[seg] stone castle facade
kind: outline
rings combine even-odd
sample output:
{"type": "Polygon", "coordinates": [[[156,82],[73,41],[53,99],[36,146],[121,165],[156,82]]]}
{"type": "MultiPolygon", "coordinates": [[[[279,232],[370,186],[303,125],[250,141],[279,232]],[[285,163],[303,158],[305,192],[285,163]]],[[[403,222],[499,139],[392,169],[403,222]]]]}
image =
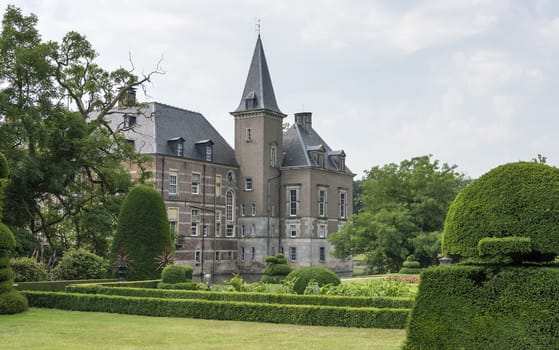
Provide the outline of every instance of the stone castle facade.
{"type": "Polygon", "coordinates": [[[198,275],[259,274],[263,272],[266,256],[282,252],[294,268],[315,265],[321,265],[340,273],[352,273],[352,259],[336,259],[331,254],[333,247],[326,241],[329,234],[339,231],[352,211],[352,183],[354,174],[345,165],[345,154],[343,150],[332,150],[312,127],[312,116],[310,112],[297,113],[293,124],[284,132],[283,126],[286,116],[278,108],[260,36],[258,37],[241,100],[237,109],[231,113],[235,121],[235,141],[234,150],[201,114],[155,102],[147,105],[141,112],[123,107],[112,115],[111,123],[115,128],[119,127],[138,152],[153,155],[150,169],[154,175],[154,184],[164,198],[171,227],[177,233],[175,263],[193,266],[198,275]]]}

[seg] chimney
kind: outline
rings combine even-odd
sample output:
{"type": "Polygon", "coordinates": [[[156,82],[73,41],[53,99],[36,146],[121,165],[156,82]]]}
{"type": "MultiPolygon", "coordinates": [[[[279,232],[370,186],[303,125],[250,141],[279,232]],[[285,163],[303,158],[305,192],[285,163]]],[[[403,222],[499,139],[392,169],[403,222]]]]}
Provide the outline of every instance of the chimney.
{"type": "Polygon", "coordinates": [[[295,123],[299,124],[300,125],[305,129],[307,133],[310,133],[312,129],[312,112],[302,112],[298,113],[295,113],[295,123]]]}
{"type": "Polygon", "coordinates": [[[119,101],[119,107],[125,107],[133,105],[136,103],[136,90],[134,87],[130,87],[121,98],[119,101]]]}

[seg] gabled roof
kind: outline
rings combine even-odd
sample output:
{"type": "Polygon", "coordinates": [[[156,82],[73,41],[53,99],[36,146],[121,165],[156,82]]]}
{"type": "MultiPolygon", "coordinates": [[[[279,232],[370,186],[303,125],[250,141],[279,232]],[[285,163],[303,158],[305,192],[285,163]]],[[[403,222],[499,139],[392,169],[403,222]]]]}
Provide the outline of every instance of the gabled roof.
{"type": "Polygon", "coordinates": [[[256,44],[245,85],[239,106],[233,113],[253,110],[266,109],[280,114],[284,114],[280,110],[277,104],[264,52],[261,39],[259,34],[256,44]],[[247,105],[247,99],[249,103],[247,105]]]}
{"type": "Polygon", "coordinates": [[[208,143],[213,144],[213,160],[217,163],[226,164],[237,166],[233,149],[217,131],[206,119],[202,114],[187,110],[155,102],[153,105],[156,141],[155,150],[156,153],[174,155],[167,141],[173,139],[177,140],[181,139],[184,140],[183,149],[183,157],[193,159],[204,160],[204,155],[199,152],[199,147],[201,143],[208,143]]]}
{"type": "MultiPolygon", "coordinates": [[[[344,151],[333,151],[313,128],[308,133],[303,126],[295,122],[283,135],[283,150],[284,154],[282,166],[287,168],[292,167],[311,167],[315,166],[312,161],[309,155],[309,151],[323,151],[326,155],[333,156],[331,155],[345,156],[344,151]]],[[[325,157],[324,162],[324,168],[328,170],[339,171],[330,157],[325,157]]],[[[352,174],[349,168],[346,165],[343,173],[352,174]]]]}

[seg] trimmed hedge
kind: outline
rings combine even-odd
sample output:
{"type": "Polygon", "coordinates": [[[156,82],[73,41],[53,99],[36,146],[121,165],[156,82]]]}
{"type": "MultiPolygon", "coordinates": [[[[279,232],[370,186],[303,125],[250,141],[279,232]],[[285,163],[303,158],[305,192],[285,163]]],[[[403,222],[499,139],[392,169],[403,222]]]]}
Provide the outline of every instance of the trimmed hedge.
{"type": "Polygon", "coordinates": [[[23,290],[42,291],[57,291],[61,292],[65,291],[66,287],[71,284],[82,284],[101,283],[117,281],[113,279],[108,279],[106,280],[78,280],[56,281],[49,281],[27,282],[22,282],[16,283],[15,288],[16,290],[25,291],[23,290]]]}
{"type": "Polygon", "coordinates": [[[324,306],[251,303],[214,301],[115,296],[49,292],[26,291],[25,294],[29,301],[30,306],[85,311],[106,312],[152,316],[177,317],[186,317],[208,319],[246,321],[328,326],[372,328],[404,328],[410,311],[406,309],[392,309],[336,307],[324,306]]]}
{"type": "Polygon", "coordinates": [[[493,237],[487,237],[481,239],[478,243],[478,251],[480,256],[485,257],[503,257],[508,256],[513,258],[518,256],[520,257],[529,255],[532,249],[531,237],[505,237],[501,238],[493,237]]]}
{"type": "Polygon", "coordinates": [[[408,328],[405,350],[426,349],[453,349],[532,350],[557,349],[559,344],[559,275],[559,268],[486,266],[451,266],[429,268],[423,272],[415,305],[412,311],[408,328]]]}
{"type": "Polygon", "coordinates": [[[157,284],[157,288],[160,289],[165,289],[184,290],[197,290],[198,288],[199,283],[197,282],[189,282],[169,283],[161,282],[157,284]]]}
{"type": "Polygon", "coordinates": [[[319,305],[357,307],[396,308],[401,308],[410,309],[413,305],[414,300],[410,298],[376,297],[377,298],[363,297],[354,297],[314,295],[275,294],[263,293],[212,292],[206,291],[174,290],[147,289],[137,288],[121,288],[107,287],[108,284],[103,285],[89,284],[83,284],[79,285],[71,285],[67,287],[66,291],[76,293],[101,294],[140,297],[169,298],[178,299],[196,299],[214,301],[230,301],[258,303],[283,304],[310,305],[319,305]]]}
{"type": "Polygon", "coordinates": [[[188,282],[192,280],[193,269],[189,266],[173,265],[167,265],[163,270],[161,274],[161,282],[167,284],[172,284],[184,282],[188,282]]]}
{"type": "Polygon", "coordinates": [[[313,280],[318,283],[318,286],[321,287],[328,284],[339,285],[341,282],[340,278],[332,271],[324,267],[320,266],[312,266],[308,267],[303,267],[296,270],[290,273],[286,278],[287,281],[293,282],[293,290],[298,294],[303,294],[309,282],[313,280]]]}
{"type": "Polygon", "coordinates": [[[503,165],[493,169],[472,182],[458,194],[451,206],[447,215],[442,240],[442,250],[444,255],[467,258],[480,258],[478,248],[479,241],[487,237],[530,237],[532,245],[530,254],[522,254],[522,261],[552,261],[559,253],[559,235],[556,230],[559,225],[559,169],[544,164],[520,162],[503,165]]]}

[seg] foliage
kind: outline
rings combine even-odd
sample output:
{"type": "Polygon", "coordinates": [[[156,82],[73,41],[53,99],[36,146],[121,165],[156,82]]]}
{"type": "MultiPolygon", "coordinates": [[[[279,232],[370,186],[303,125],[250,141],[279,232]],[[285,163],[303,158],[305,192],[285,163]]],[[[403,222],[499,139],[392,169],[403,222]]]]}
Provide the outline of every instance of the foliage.
{"type": "Polygon", "coordinates": [[[303,267],[293,271],[286,277],[286,280],[293,282],[293,289],[295,293],[299,294],[303,294],[309,282],[314,281],[321,287],[328,284],[339,285],[341,282],[340,278],[332,271],[328,269],[321,266],[312,266],[308,267],[303,267]]]}
{"type": "Polygon", "coordinates": [[[261,282],[268,283],[280,283],[293,269],[287,264],[287,260],[283,254],[279,253],[274,256],[270,256],[266,257],[267,266],[264,271],[264,274],[261,279],[261,282]]]}
{"type": "Polygon", "coordinates": [[[123,247],[129,255],[131,260],[127,278],[132,280],[147,279],[155,279],[160,277],[160,273],[157,269],[158,265],[156,258],[166,249],[172,249],[173,243],[171,238],[165,205],[161,196],[153,187],[142,185],[132,189],[126,197],[121,209],[119,216],[117,230],[112,247],[113,255],[123,247]]]}
{"type": "Polygon", "coordinates": [[[42,281],[47,280],[48,276],[47,270],[45,265],[37,262],[31,258],[19,258],[12,260],[11,265],[14,274],[14,282],[23,282],[42,281]]]}
{"type": "MultiPolygon", "coordinates": [[[[258,322],[287,323],[305,325],[316,325],[342,327],[384,328],[404,328],[409,313],[409,309],[375,308],[364,307],[360,308],[351,307],[281,304],[246,302],[216,301],[185,299],[134,297],[128,297],[98,294],[84,294],[49,292],[27,291],[25,293],[29,300],[30,306],[89,311],[133,314],[151,316],[176,317],[188,317],[205,319],[238,320],[258,322]]],[[[190,291],[160,290],[167,292],[185,293],[190,291]]]]}
{"type": "Polygon", "coordinates": [[[67,251],[58,264],[52,271],[54,279],[63,280],[101,279],[106,276],[108,268],[108,264],[107,260],[83,249],[74,249],[72,248],[67,251]]]}
{"type": "Polygon", "coordinates": [[[417,261],[416,261],[414,256],[410,255],[403,263],[403,267],[400,269],[399,273],[402,274],[420,274],[422,270],[421,268],[421,264],[417,261]]]}
{"type": "Polygon", "coordinates": [[[0,136],[0,150],[4,151],[11,169],[5,197],[12,205],[6,208],[4,220],[17,233],[30,232],[34,237],[40,232],[53,249],[64,250],[71,247],[84,247],[105,256],[116,224],[121,195],[127,192],[131,183],[130,175],[123,165],[125,161],[138,165],[141,178],[147,158],[135,152],[117,130],[111,129],[107,120],[111,111],[131,87],[140,87],[150,80],[152,73],[142,77],[136,76],[133,71],[121,68],[111,71],[105,70],[96,63],[97,53],[85,37],[75,32],[68,32],[60,42],[44,41],[37,29],[38,19],[34,14],[26,15],[17,7],[8,5],[4,13],[0,35],[0,136]]]}
{"type": "Polygon", "coordinates": [[[338,286],[331,286],[323,289],[323,293],[327,295],[348,296],[355,296],[376,298],[381,297],[387,297],[391,298],[398,297],[411,297],[415,296],[414,289],[409,283],[398,281],[382,279],[371,279],[363,282],[355,281],[357,282],[350,282],[346,281],[338,286]]]}
{"type": "Polygon", "coordinates": [[[223,285],[226,285],[230,286],[236,291],[242,291],[244,286],[246,283],[244,279],[238,274],[234,274],[234,276],[229,280],[224,281],[223,285]]]}
{"type": "Polygon", "coordinates": [[[527,267],[454,266],[450,265],[431,268],[423,272],[418,294],[407,331],[406,349],[493,349],[497,350],[524,349],[557,349],[557,335],[559,331],[559,291],[556,287],[559,283],[559,268],[527,267]]]}
{"type": "Polygon", "coordinates": [[[376,166],[369,171],[360,185],[362,192],[358,200],[363,206],[359,213],[352,216],[341,232],[329,236],[329,240],[335,247],[335,256],[343,257],[365,253],[370,272],[379,273],[399,270],[405,257],[413,253],[424,266],[434,264],[437,255],[440,251],[436,232],[441,231],[449,205],[466,182],[464,175],[456,171],[456,166],[442,165],[436,160],[432,160],[430,156],[422,156],[403,161],[398,164],[391,163],[382,167],[376,166]]]}
{"type": "Polygon", "coordinates": [[[41,291],[52,291],[61,292],[65,291],[67,286],[77,284],[86,284],[107,282],[111,282],[116,280],[102,280],[97,279],[93,280],[74,280],[48,281],[26,282],[19,282],[16,287],[17,290],[22,291],[28,290],[41,291]]]}
{"type": "Polygon", "coordinates": [[[28,300],[22,295],[18,292],[14,290],[0,294],[0,314],[13,314],[22,312],[28,309],[28,300]]]}
{"type": "Polygon", "coordinates": [[[489,241],[482,243],[483,254],[502,254],[514,256],[516,260],[539,261],[551,261],[559,252],[559,236],[556,231],[559,224],[559,169],[543,164],[531,162],[518,162],[502,165],[490,171],[474,181],[459,194],[451,206],[446,221],[442,240],[444,253],[455,257],[481,258],[478,246],[483,238],[507,238],[507,240],[493,241],[491,251],[487,249],[489,241]],[[506,237],[525,237],[531,239],[531,250],[527,253],[528,244],[506,237]],[[515,251],[505,252],[511,249],[513,242],[515,251]]]}
{"type": "Polygon", "coordinates": [[[193,282],[191,281],[189,282],[168,283],[162,282],[158,283],[157,288],[160,289],[166,289],[185,290],[199,290],[200,288],[201,283],[197,282],[193,282]]]}
{"type": "MultiPolygon", "coordinates": [[[[169,247],[164,247],[163,252],[155,258],[156,263],[158,264],[157,269],[158,270],[164,269],[166,267],[173,264],[174,262],[174,251],[169,247]]],[[[175,240],[175,236],[174,238],[173,232],[170,232],[171,236],[171,241],[174,242],[175,240]]]]}
{"type": "Polygon", "coordinates": [[[173,284],[183,282],[190,282],[192,279],[193,270],[191,266],[171,265],[167,265],[161,273],[161,282],[169,284],[173,284]]]}

